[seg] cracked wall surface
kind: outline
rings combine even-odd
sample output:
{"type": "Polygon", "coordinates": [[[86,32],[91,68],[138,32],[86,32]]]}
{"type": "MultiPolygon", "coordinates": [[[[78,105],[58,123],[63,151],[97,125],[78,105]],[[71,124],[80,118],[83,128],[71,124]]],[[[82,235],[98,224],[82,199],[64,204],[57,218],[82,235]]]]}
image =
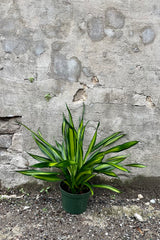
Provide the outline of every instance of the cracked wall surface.
{"type": "Polygon", "coordinates": [[[31,180],[24,176],[15,173],[15,169],[26,168],[33,161],[26,152],[37,153],[37,149],[30,134],[17,124],[18,119],[34,130],[40,128],[47,140],[53,142],[53,137],[61,141],[61,130],[62,112],[66,112],[66,102],[73,113],[75,121],[77,122],[82,109],[82,102],[86,103],[86,120],[90,119],[85,140],[86,145],[95,129],[97,122],[101,122],[98,140],[116,131],[123,131],[127,133],[126,140],[140,140],[139,144],[129,151],[131,155],[130,159],[147,165],[146,169],[135,169],[130,176],[141,174],[148,176],[160,176],[160,153],[159,149],[160,143],[160,99],[159,95],[160,85],[160,44],[159,26],[160,22],[160,5],[158,0],[151,1],[147,0],[143,3],[137,0],[133,1],[105,0],[93,1],[77,0],[41,0],[37,1],[29,0],[1,0],[0,5],[0,137],[0,178],[2,186],[14,186],[31,180]]]}

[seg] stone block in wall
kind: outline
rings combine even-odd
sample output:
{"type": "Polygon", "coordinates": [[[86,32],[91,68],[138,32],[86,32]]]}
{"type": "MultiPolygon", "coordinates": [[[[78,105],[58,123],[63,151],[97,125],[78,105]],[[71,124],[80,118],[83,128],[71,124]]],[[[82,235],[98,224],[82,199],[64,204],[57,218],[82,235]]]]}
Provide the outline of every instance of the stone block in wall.
{"type": "Polygon", "coordinates": [[[0,135],[0,148],[6,149],[10,147],[12,142],[12,135],[0,135]]]}
{"type": "Polygon", "coordinates": [[[46,45],[44,41],[40,40],[35,42],[34,42],[33,46],[33,50],[32,50],[35,55],[38,56],[39,56],[45,52],[47,46],[46,45]]]}
{"type": "Polygon", "coordinates": [[[99,41],[103,39],[105,35],[104,34],[104,25],[103,18],[97,17],[98,18],[95,17],[91,18],[88,22],[87,26],[88,30],[88,34],[92,41],[99,41]]]}
{"type": "Polygon", "coordinates": [[[92,68],[87,67],[83,67],[82,69],[83,73],[86,77],[93,77],[94,75],[94,74],[91,69],[92,68]]]}
{"type": "Polygon", "coordinates": [[[3,187],[8,187],[12,186],[13,187],[27,182],[31,179],[28,179],[27,177],[17,173],[16,170],[21,169],[26,169],[28,164],[28,162],[25,157],[23,157],[21,153],[11,153],[7,151],[4,149],[5,150],[0,150],[0,180],[3,187]]]}
{"type": "MultiPolygon", "coordinates": [[[[2,167],[4,164],[9,165],[12,159],[12,155],[7,151],[5,149],[1,149],[0,152],[0,166],[2,167]]],[[[1,173],[0,175],[1,177],[1,173]]]]}
{"type": "Polygon", "coordinates": [[[6,53],[10,53],[14,52],[17,55],[23,54],[26,53],[27,49],[28,50],[30,43],[29,45],[29,41],[26,41],[28,40],[21,38],[23,39],[19,38],[20,39],[14,38],[8,38],[4,40],[3,43],[3,48],[6,53]]]}
{"type": "Polygon", "coordinates": [[[11,156],[13,157],[12,158],[10,162],[11,166],[15,166],[17,170],[17,168],[23,169],[26,169],[27,167],[27,163],[28,163],[25,158],[23,158],[21,154],[15,154],[11,156]]]}
{"type": "Polygon", "coordinates": [[[1,185],[4,187],[13,187],[19,185],[24,184],[32,180],[29,178],[30,177],[24,176],[15,172],[15,167],[13,166],[11,166],[7,164],[5,166],[5,164],[1,166],[0,165],[1,181],[1,185]]]}
{"type": "Polygon", "coordinates": [[[140,36],[144,45],[149,44],[153,42],[155,38],[155,32],[153,28],[149,26],[146,27],[141,30],[141,35],[140,36]]]}
{"type": "Polygon", "coordinates": [[[22,152],[23,150],[22,144],[23,140],[22,134],[18,132],[19,133],[15,133],[12,138],[12,144],[9,149],[9,151],[11,151],[22,152]]]}
{"type": "Polygon", "coordinates": [[[106,26],[108,26],[115,29],[119,29],[123,28],[123,27],[125,23],[125,17],[121,12],[116,9],[112,7],[110,8],[108,8],[105,13],[105,22],[106,26]]]}
{"type": "Polygon", "coordinates": [[[16,121],[20,120],[20,117],[0,117],[0,134],[8,134],[6,133],[10,134],[14,133],[20,128],[20,124],[19,126],[16,121]]]}
{"type": "MultiPolygon", "coordinates": [[[[69,59],[65,58],[67,57],[61,54],[56,54],[54,58],[54,62],[52,67],[50,67],[54,69],[54,75],[56,79],[69,80],[67,81],[73,82],[78,81],[79,78],[81,73],[81,63],[77,57],[73,57],[69,59]]],[[[51,70],[52,72],[52,69],[51,70]]]]}

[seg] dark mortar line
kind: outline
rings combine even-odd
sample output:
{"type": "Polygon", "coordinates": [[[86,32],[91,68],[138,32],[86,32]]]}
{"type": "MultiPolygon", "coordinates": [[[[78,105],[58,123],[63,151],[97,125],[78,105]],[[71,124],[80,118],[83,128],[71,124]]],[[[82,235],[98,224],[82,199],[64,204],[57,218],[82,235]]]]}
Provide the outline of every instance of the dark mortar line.
{"type": "Polygon", "coordinates": [[[0,117],[0,120],[5,121],[9,121],[11,119],[18,118],[22,118],[22,116],[18,115],[14,115],[16,116],[8,116],[0,117]]]}

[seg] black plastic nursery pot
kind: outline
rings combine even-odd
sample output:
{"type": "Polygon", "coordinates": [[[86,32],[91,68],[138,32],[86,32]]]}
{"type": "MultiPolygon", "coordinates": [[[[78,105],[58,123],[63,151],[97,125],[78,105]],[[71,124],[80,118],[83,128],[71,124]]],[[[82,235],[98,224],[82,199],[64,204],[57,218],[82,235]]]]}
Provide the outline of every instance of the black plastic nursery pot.
{"type": "Polygon", "coordinates": [[[90,191],[86,192],[87,193],[77,194],[73,194],[68,192],[64,190],[64,184],[65,183],[61,182],[60,187],[62,199],[62,206],[65,211],[72,214],[80,214],[86,211],[87,205],[88,205],[88,201],[90,196],[90,191]]]}

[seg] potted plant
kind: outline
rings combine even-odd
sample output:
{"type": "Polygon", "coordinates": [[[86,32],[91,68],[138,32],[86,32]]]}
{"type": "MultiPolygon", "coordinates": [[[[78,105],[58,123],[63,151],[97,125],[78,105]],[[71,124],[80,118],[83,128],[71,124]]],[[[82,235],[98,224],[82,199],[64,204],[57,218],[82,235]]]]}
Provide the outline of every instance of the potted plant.
{"type": "Polygon", "coordinates": [[[114,170],[118,169],[122,171],[129,172],[129,170],[125,167],[145,167],[144,165],[135,163],[124,165],[121,164],[129,155],[118,155],[106,158],[106,154],[120,152],[129,148],[137,144],[139,141],[131,141],[112,147],[109,146],[125,136],[122,132],[116,132],[97,143],[96,144],[97,132],[100,124],[99,123],[85,153],[83,150],[83,143],[85,130],[88,122],[84,125],[84,118],[85,106],[83,103],[83,110],[82,115],[79,121],[79,125],[77,129],[75,128],[70,110],[67,105],[68,115],[68,121],[63,113],[62,130],[62,134],[63,138],[62,143],[55,141],[55,146],[47,142],[43,137],[40,131],[37,133],[33,131],[25,125],[21,123],[19,123],[32,133],[32,136],[44,156],[41,156],[30,153],[28,154],[40,163],[29,166],[31,169],[16,171],[22,174],[34,177],[35,178],[47,181],[56,182],[61,182],[60,187],[62,195],[62,204],[64,209],[68,212],[74,214],[79,214],[85,211],[86,209],[89,196],[94,194],[93,189],[96,188],[104,188],[119,193],[120,191],[116,188],[112,186],[104,184],[92,184],[90,180],[99,174],[103,174],[112,177],[118,177],[114,170]],[[44,168],[43,171],[34,169],[36,168],[40,169],[44,168]],[[54,169],[58,169],[60,171],[55,171],[54,169]],[[49,168],[48,172],[45,168],[49,168]]]}

